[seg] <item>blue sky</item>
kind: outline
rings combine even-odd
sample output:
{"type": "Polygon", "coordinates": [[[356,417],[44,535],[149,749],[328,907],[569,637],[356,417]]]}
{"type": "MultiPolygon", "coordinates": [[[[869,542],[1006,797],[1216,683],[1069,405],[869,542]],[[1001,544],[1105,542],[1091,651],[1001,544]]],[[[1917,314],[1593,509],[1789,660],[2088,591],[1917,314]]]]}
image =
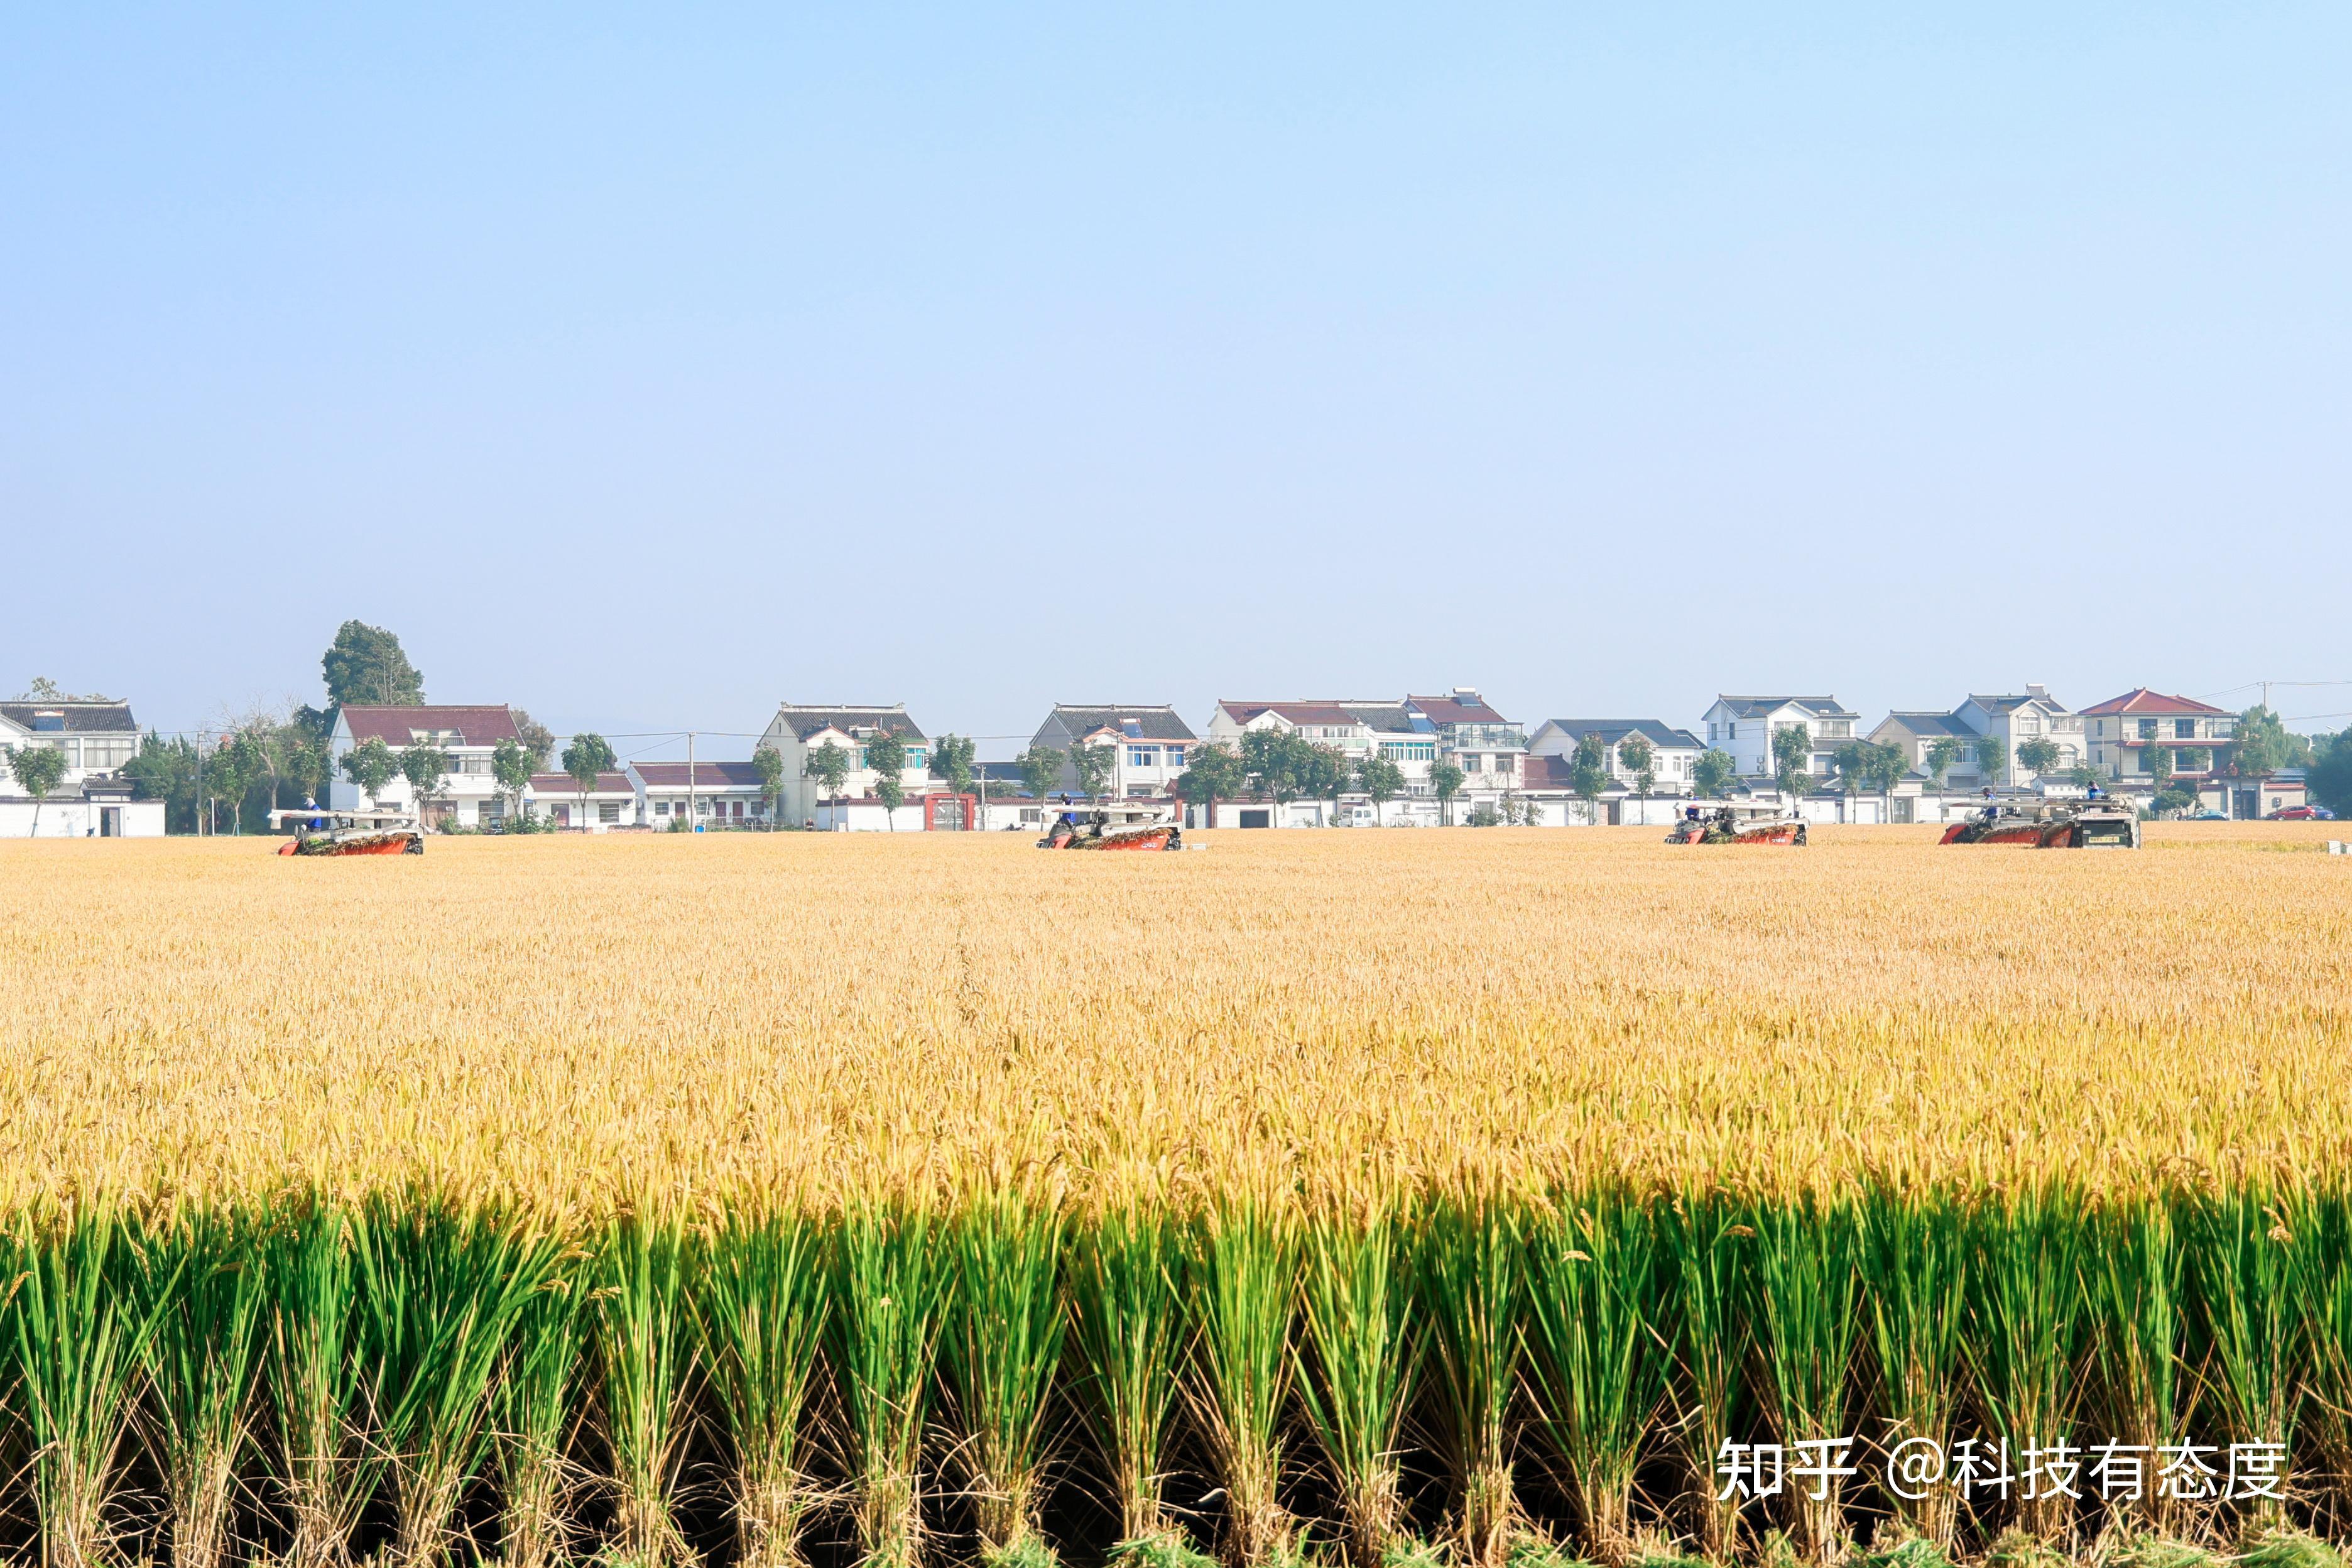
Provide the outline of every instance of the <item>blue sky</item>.
{"type": "MultiPolygon", "coordinates": [[[[8,547],[0,687],[40,674],[132,697],[142,719],[173,726],[278,693],[316,697],[319,652],[346,616],[398,629],[438,700],[520,701],[562,728],[757,730],[776,700],[907,700],[927,728],[1026,734],[1050,700],[1175,700],[1198,722],[1216,696],[1367,695],[1475,683],[1515,717],[1652,713],[1689,723],[1717,690],[1830,689],[1869,715],[2041,680],[2080,706],[2139,683],[2202,694],[2256,679],[2345,679],[2352,396],[2352,12],[2341,6],[1427,7],[1043,8],[19,7],[0,22],[0,509],[8,547]]],[[[2352,708],[2351,687],[2283,697],[2290,715],[2352,708]]]]}

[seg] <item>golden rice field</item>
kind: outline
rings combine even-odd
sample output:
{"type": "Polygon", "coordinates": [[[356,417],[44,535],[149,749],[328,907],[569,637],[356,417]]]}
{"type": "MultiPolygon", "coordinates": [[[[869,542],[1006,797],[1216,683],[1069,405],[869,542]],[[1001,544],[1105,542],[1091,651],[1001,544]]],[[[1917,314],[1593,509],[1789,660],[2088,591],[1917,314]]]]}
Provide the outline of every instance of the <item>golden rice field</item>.
{"type": "Polygon", "coordinates": [[[1938,847],[1929,828],[1820,828],[1803,850],[1667,847],[1654,829],[1225,833],[1176,857],[1041,854],[1022,835],[436,838],[422,859],[290,860],[261,839],[0,843],[0,1208],[68,1193],[260,1193],[299,1181],[341,1191],[426,1179],[563,1208],[772,1195],[793,1204],[1042,1176],[1076,1196],[1119,1186],[1439,1184],[1687,1176],[1785,1188],[1877,1172],[1970,1184],[2055,1172],[2095,1184],[2342,1164],[2352,1118],[2352,861],[2322,853],[2328,825],[2153,825],[2140,854],[1938,847]]]}

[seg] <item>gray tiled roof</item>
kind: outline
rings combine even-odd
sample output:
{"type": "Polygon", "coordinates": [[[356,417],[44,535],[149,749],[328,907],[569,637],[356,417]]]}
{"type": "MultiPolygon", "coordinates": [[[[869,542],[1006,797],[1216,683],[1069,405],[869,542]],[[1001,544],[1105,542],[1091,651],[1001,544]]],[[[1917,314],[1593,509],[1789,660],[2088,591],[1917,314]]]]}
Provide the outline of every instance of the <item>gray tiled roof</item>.
{"type": "Polygon", "coordinates": [[[1055,703],[1054,714],[1074,738],[1105,729],[1124,732],[1124,722],[1132,720],[1137,726],[1132,738],[1162,741],[1190,742],[1199,738],[1171,707],[1164,705],[1119,707],[1055,703]]]}
{"type": "Polygon", "coordinates": [[[792,728],[796,737],[803,740],[831,726],[845,731],[855,728],[867,728],[890,733],[908,740],[927,740],[907,714],[902,705],[867,707],[800,705],[787,703],[779,706],[778,718],[792,728]]]}
{"type": "Polygon", "coordinates": [[[1657,748],[1704,750],[1704,743],[1691,731],[1668,726],[1662,721],[1649,719],[1628,720],[1553,719],[1548,724],[1579,739],[1589,733],[1597,733],[1612,748],[1638,731],[1657,748]]]}
{"type": "Polygon", "coordinates": [[[0,701],[0,714],[27,731],[34,730],[36,714],[55,712],[62,716],[62,733],[137,733],[137,729],[127,702],[30,701],[0,701]]]}

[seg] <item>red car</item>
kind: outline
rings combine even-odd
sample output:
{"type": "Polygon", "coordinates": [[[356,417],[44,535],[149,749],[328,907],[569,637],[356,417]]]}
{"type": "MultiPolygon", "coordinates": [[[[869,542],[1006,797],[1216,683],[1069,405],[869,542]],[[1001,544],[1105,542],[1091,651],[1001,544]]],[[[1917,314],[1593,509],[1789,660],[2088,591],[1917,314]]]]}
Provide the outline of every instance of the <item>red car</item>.
{"type": "Polygon", "coordinates": [[[2325,808],[2305,805],[2283,808],[2268,815],[2267,820],[2283,821],[2334,820],[2333,814],[2325,808]]]}

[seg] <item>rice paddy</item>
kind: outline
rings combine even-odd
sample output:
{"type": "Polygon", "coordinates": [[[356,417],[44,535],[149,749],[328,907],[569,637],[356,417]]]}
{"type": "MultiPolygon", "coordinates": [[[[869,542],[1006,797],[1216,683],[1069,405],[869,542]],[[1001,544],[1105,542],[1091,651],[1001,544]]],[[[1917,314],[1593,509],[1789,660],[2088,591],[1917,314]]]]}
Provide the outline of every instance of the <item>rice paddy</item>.
{"type": "Polygon", "coordinates": [[[421,860],[288,861],[257,840],[0,844],[0,1207],[9,1216],[0,1533],[47,1563],[1181,1563],[1387,1564],[2066,1554],[2183,1563],[2221,1545],[2315,1563],[2352,1503],[2352,1183],[2346,1183],[2352,889],[2320,826],[2161,825],[2139,855],[1938,849],[1928,829],[1821,829],[1804,851],[1668,848],[1652,830],[1224,834],[1180,857],[1045,856],[1014,835],[436,839],[421,860]],[[1907,1441],[1946,1463],[1918,1496],[1889,1463],[1907,1441]],[[2137,1496],[2116,1479],[2126,1448],[2146,1466],[2137,1496]]]}

